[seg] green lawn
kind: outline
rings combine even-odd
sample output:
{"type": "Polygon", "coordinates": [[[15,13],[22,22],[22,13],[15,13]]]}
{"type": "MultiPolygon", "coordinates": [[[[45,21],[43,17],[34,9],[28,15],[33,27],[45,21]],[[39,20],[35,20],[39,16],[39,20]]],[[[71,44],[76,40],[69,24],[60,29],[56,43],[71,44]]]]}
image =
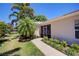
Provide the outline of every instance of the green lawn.
{"type": "MultiPolygon", "coordinates": [[[[0,43],[0,55],[14,56],[44,56],[44,54],[34,45],[31,41],[25,42],[18,42],[18,40],[16,39],[12,39],[10,37],[8,41],[3,41],[5,42],[0,43]]],[[[11,36],[12,36],[12,35],[11,34],[11,36]]]]}

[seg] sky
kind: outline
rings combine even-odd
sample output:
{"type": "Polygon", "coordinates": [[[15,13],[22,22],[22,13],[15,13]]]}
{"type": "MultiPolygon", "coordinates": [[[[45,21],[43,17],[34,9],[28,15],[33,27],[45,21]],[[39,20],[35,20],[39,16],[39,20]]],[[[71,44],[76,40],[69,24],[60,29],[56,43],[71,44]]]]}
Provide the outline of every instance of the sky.
{"type": "MultiPolygon", "coordinates": [[[[31,3],[30,8],[31,6],[34,10],[34,13],[37,15],[45,15],[46,16],[48,20],[50,20],[54,18],[58,17],[71,12],[77,10],[79,10],[79,4],[77,3],[78,4],[74,3],[31,3]]],[[[4,21],[4,22],[8,23],[12,20],[9,20],[9,15],[13,12],[11,10],[12,4],[8,3],[0,3],[0,20],[4,21]]]]}

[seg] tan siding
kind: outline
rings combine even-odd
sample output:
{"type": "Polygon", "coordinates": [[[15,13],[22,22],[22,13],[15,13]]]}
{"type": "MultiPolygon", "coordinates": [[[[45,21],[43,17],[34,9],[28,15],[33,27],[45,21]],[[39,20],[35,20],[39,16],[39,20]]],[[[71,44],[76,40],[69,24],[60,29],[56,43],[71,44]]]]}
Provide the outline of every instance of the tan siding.
{"type": "Polygon", "coordinates": [[[79,17],[77,16],[73,17],[71,17],[69,18],[63,19],[57,22],[52,22],[51,25],[52,25],[51,29],[51,33],[52,37],[55,37],[63,39],[75,39],[75,26],[74,21],[77,19],[79,19],[79,17]]]}

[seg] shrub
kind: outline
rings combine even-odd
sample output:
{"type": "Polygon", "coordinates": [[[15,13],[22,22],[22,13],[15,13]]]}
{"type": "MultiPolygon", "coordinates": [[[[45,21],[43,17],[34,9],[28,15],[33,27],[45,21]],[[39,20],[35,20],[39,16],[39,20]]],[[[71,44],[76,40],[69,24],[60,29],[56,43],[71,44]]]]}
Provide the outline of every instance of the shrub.
{"type": "Polygon", "coordinates": [[[79,50],[79,45],[75,43],[74,43],[70,46],[73,48],[77,50],[78,52],[79,50]]]}
{"type": "Polygon", "coordinates": [[[50,42],[50,45],[53,46],[54,42],[50,42]]]}
{"type": "Polygon", "coordinates": [[[77,51],[75,49],[71,48],[70,48],[65,51],[67,55],[71,55],[69,56],[73,55],[72,56],[76,54],[77,51]]]}
{"type": "Polygon", "coordinates": [[[5,32],[7,34],[11,34],[12,29],[13,31],[13,26],[12,25],[8,23],[7,25],[6,23],[6,27],[5,32]]]}
{"type": "Polygon", "coordinates": [[[64,47],[60,44],[55,43],[54,42],[52,46],[57,49],[61,51],[62,51],[64,47]]]}
{"type": "MultiPolygon", "coordinates": [[[[6,34],[10,33],[10,26],[9,28],[8,24],[4,23],[5,22],[0,21],[0,37],[4,36],[6,34]]],[[[12,26],[11,25],[11,27],[12,27],[12,26]]]]}
{"type": "Polygon", "coordinates": [[[48,37],[44,36],[43,39],[48,40],[48,37]]]}
{"type": "Polygon", "coordinates": [[[52,47],[56,48],[58,44],[57,44],[53,42],[52,47]]]}
{"type": "Polygon", "coordinates": [[[49,41],[53,42],[53,39],[51,38],[49,38],[49,41]]]}
{"type": "Polygon", "coordinates": [[[51,46],[53,45],[53,43],[52,39],[47,39],[49,38],[45,37],[41,40],[43,41],[51,46]]]}
{"type": "Polygon", "coordinates": [[[57,39],[54,39],[53,41],[58,44],[61,42],[57,39]]]}
{"type": "Polygon", "coordinates": [[[4,33],[2,29],[0,29],[0,36],[1,38],[4,33]]]}
{"type": "Polygon", "coordinates": [[[46,40],[46,43],[49,45],[51,45],[51,42],[48,40],[46,40]]]}
{"type": "Polygon", "coordinates": [[[0,37],[1,37],[5,34],[6,24],[4,22],[0,21],[0,37]]]}
{"type": "Polygon", "coordinates": [[[63,47],[64,48],[62,45],[58,44],[57,49],[61,51],[63,51],[63,47]]]}
{"type": "Polygon", "coordinates": [[[68,45],[66,41],[63,40],[61,43],[61,45],[64,45],[62,46],[67,47],[67,45],[68,45]]]}

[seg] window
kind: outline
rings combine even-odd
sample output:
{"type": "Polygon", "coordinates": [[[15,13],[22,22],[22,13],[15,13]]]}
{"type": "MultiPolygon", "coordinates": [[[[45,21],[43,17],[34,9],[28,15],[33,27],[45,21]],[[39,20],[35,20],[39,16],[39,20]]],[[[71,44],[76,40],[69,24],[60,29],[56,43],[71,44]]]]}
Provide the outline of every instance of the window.
{"type": "Polygon", "coordinates": [[[76,20],[75,23],[75,38],[79,39],[79,20],[76,20]]]}

